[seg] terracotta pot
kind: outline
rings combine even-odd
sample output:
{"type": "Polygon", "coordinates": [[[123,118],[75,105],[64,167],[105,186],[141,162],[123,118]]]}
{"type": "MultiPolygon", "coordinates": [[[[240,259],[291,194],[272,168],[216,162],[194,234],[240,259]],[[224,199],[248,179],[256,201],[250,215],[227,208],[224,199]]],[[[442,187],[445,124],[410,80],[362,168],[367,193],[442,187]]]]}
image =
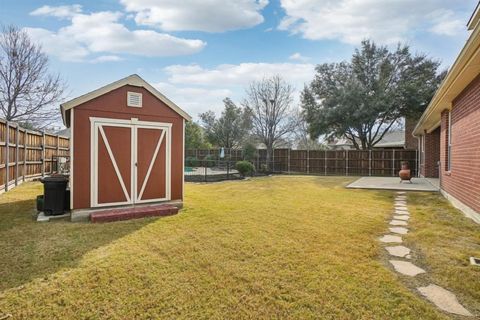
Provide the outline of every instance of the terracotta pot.
{"type": "Polygon", "coordinates": [[[401,180],[401,181],[406,180],[410,181],[411,179],[411,171],[409,168],[408,162],[402,162],[401,169],[399,172],[399,176],[401,180]]]}

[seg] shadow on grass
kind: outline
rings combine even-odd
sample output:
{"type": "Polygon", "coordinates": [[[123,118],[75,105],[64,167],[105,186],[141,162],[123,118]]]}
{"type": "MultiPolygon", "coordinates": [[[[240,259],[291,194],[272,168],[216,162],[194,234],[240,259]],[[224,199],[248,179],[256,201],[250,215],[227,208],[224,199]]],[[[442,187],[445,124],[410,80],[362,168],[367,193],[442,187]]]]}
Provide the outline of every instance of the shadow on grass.
{"type": "Polygon", "coordinates": [[[63,220],[44,223],[36,222],[35,195],[41,193],[41,186],[34,183],[28,183],[0,196],[0,290],[19,286],[35,278],[48,276],[63,268],[75,267],[86,253],[92,250],[106,245],[135,231],[152,222],[156,218],[134,220],[103,224],[79,223],[73,223],[67,220],[63,220]]]}

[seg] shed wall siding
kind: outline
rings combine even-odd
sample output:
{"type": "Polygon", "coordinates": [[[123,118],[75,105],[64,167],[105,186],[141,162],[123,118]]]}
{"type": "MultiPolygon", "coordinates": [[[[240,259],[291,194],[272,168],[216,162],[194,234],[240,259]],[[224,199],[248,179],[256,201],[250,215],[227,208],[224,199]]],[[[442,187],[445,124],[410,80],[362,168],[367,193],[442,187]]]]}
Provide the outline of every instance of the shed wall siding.
{"type": "Polygon", "coordinates": [[[448,128],[448,111],[443,111],[441,119],[441,140],[440,144],[441,148],[441,181],[442,189],[474,210],[480,213],[480,77],[477,77],[453,102],[451,113],[451,119],[452,123],[451,128],[451,169],[449,173],[447,170],[447,150],[448,128]]]}
{"type": "Polygon", "coordinates": [[[124,86],[87,102],[76,107],[73,127],[75,131],[74,150],[75,165],[73,169],[74,179],[74,186],[73,209],[82,209],[90,207],[90,117],[95,117],[125,119],[137,118],[141,121],[148,121],[172,123],[171,174],[171,200],[182,200],[183,166],[183,118],[178,114],[159,100],[149,92],[143,88],[131,86],[124,86]],[[143,108],[138,108],[127,107],[127,91],[138,92],[143,94],[143,108]]]}

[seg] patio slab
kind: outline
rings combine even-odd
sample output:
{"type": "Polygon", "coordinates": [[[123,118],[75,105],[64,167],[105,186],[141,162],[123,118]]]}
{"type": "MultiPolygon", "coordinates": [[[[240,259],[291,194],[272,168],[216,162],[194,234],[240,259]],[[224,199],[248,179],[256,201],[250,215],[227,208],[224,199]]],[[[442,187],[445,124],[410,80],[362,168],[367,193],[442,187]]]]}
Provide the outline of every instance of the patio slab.
{"type": "Polygon", "coordinates": [[[413,178],[411,183],[400,183],[400,179],[396,177],[363,177],[353,182],[346,188],[363,189],[372,189],[395,190],[416,191],[420,191],[435,192],[440,191],[438,187],[433,185],[429,180],[433,179],[417,178],[413,178]]]}

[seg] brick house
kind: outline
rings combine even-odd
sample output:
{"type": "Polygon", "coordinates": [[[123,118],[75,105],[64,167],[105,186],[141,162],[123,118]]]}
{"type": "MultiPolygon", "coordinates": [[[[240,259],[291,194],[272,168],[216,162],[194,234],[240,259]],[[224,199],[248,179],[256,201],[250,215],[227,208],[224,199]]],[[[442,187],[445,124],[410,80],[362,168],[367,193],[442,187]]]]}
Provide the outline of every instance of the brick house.
{"type": "Polygon", "coordinates": [[[413,132],[414,136],[418,138],[419,160],[419,171],[421,176],[439,178],[442,194],[469,217],[480,223],[480,23],[480,10],[478,5],[467,26],[471,32],[470,36],[429,105],[418,122],[413,132]]]}

